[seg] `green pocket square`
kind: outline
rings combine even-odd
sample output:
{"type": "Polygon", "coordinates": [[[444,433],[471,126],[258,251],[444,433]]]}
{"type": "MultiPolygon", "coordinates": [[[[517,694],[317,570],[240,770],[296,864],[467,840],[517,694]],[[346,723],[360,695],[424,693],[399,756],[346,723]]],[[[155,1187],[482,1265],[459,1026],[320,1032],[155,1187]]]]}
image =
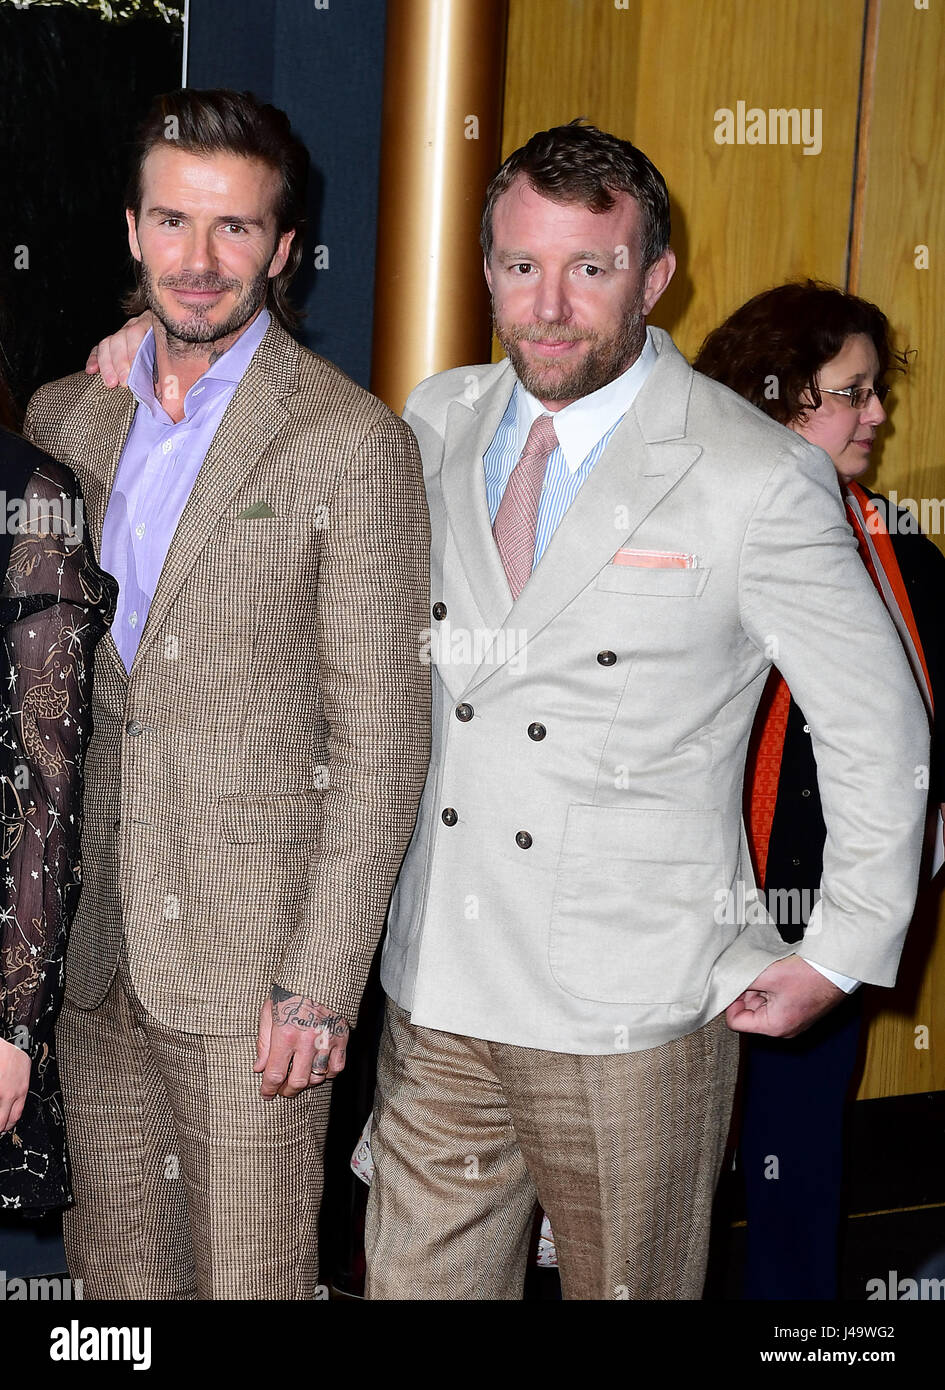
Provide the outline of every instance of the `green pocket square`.
{"type": "Polygon", "coordinates": [[[258,501],[245,508],[238,514],[237,519],[257,519],[274,517],[276,514],[267,501],[258,501]]]}

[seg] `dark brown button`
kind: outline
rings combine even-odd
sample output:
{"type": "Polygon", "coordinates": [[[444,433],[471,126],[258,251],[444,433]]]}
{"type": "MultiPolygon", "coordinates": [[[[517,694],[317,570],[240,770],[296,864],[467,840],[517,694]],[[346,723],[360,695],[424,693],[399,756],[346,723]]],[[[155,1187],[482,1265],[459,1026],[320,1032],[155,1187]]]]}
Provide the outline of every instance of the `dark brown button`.
{"type": "Polygon", "coordinates": [[[533,842],[530,834],[526,831],[520,831],[516,833],[515,840],[518,847],[524,850],[530,848],[533,842]]]}
{"type": "Polygon", "coordinates": [[[616,653],[606,650],[598,653],[597,658],[598,663],[606,667],[613,666],[617,660],[616,653]]]}
{"type": "Polygon", "coordinates": [[[451,807],[447,807],[442,812],[441,818],[444,824],[451,827],[457,823],[458,817],[456,810],[451,807]]]}
{"type": "Polygon", "coordinates": [[[529,738],[535,741],[542,741],[546,736],[547,730],[543,724],[536,722],[529,725],[527,731],[529,738]]]}
{"type": "Polygon", "coordinates": [[[447,608],[444,603],[438,601],[433,606],[432,612],[435,619],[442,620],[447,616],[447,608]]]}
{"type": "Polygon", "coordinates": [[[462,703],[456,707],[455,712],[457,719],[463,722],[467,722],[471,721],[474,715],[474,711],[472,706],[466,703],[462,703]]]}

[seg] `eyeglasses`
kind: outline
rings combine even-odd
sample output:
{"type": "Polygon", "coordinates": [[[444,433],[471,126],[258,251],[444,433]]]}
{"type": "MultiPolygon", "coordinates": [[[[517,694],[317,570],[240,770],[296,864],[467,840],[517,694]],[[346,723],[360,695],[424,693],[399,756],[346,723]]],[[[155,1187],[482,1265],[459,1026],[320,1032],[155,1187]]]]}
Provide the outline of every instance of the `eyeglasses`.
{"type": "Polygon", "coordinates": [[[889,385],[884,384],[875,387],[861,386],[853,386],[841,389],[818,387],[818,391],[824,394],[831,394],[844,397],[853,409],[859,411],[865,408],[873,395],[875,394],[881,406],[887,397],[890,389],[889,385]]]}

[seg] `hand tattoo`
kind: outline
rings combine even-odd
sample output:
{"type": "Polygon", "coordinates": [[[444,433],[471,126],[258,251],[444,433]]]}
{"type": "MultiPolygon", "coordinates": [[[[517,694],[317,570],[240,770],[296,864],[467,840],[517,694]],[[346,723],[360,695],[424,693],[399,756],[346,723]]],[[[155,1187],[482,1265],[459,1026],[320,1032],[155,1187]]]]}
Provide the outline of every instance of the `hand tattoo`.
{"type": "Polygon", "coordinates": [[[273,1023],[278,1026],[292,1026],[302,1029],[324,1030],[333,1038],[346,1038],[350,1031],[347,1021],[324,1006],[305,996],[290,994],[280,986],[273,984],[271,992],[273,1023]]]}

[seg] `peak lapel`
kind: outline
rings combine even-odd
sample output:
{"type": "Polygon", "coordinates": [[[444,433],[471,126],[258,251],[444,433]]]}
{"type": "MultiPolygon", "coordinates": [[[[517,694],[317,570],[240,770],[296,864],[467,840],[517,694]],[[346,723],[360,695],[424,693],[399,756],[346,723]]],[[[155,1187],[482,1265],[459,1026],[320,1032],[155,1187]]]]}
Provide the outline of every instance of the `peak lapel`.
{"type": "Polygon", "coordinates": [[[247,368],[213,438],[168,549],[132,668],[149,648],[181,588],[236,491],[288,418],[283,398],[297,388],[299,345],[273,321],[247,368]]]}
{"type": "MultiPolygon", "coordinates": [[[[530,579],[507,615],[507,626],[526,634],[526,641],[536,636],[595,576],[674,487],[701,454],[701,446],[685,440],[686,419],[693,372],[666,334],[654,329],[659,358],[633,406],[627,412],[554,533],[530,579]]],[[[473,679],[472,686],[479,684],[505,663],[491,660],[473,679]]]]}
{"type": "Polygon", "coordinates": [[[77,467],[83,490],[85,511],[96,554],[100,554],[104,518],[122,452],[135,414],[136,400],[126,387],[118,387],[110,390],[101,385],[101,393],[94,401],[86,439],[81,442],[82,462],[77,467]]]}
{"type": "Polygon", "coordinates": [[[486,495],[483,459],[507,407],[515,381],[511,367],[505,362],[493,385],[487,387],[472,408],[464,401],[454,401],[448,408],[445,433],[441,484],[444,502],[469,587],[487,630],[500,628],[513,604],[505,573],[493,536],[486,495]]]}
{"type": "MultiPolygon", "coordinates": [[[[122,453],[135,414],[136,400],[125,386],[109,389],[97,382],[100,393],[93,403],[92,419],[88,422],[86,439],[82,443],[83,461],[75,465],[82,487],[84,509],[95,557],[100,558],[104,518],[122,453]]],[[[101,648],[126,682],[128,676],[110,629],[102,639],[101,648]]]]}

